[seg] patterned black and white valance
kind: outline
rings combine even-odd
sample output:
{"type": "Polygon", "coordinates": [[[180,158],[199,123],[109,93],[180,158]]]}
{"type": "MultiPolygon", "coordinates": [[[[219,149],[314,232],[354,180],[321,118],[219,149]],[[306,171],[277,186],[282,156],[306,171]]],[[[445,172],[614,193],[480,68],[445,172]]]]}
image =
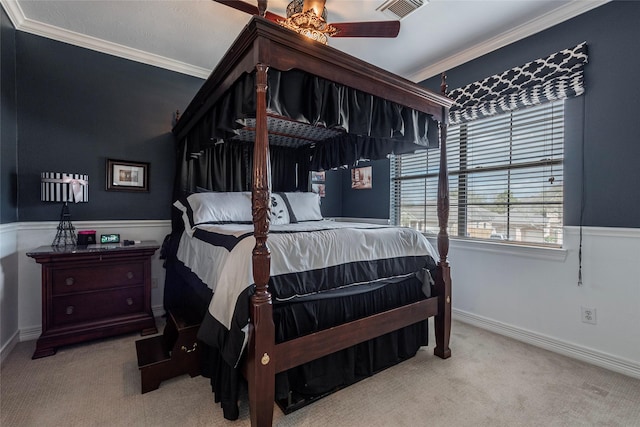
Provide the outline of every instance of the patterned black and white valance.
{"type": "Polygon", "coordinates": [[[457,124],[466,122],[532,105],[578,96],[585,92],[584,86],[583,69],[588,59],[586,41],[574,47],[557,52],[547,57],[536,60],[454,90],[447,95],[457,103],[450,110],[450,124],[457,124]]]}

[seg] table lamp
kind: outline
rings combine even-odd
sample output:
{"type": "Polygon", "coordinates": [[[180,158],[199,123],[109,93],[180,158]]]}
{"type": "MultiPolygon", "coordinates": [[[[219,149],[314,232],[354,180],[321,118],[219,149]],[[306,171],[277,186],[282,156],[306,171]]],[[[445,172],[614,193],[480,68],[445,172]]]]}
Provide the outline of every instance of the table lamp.
{"type": "Polygon", "coordinates": [[[51,246],[72,246],[76,245],[76,238],[75,229],[71,223],[71,217],[68,205],[68,202],[88,202],[88,175],[65,173],[43,172],[41,175],[41,201],[54,202],[61,202],[63,203],[56,235],[51,246]]]}

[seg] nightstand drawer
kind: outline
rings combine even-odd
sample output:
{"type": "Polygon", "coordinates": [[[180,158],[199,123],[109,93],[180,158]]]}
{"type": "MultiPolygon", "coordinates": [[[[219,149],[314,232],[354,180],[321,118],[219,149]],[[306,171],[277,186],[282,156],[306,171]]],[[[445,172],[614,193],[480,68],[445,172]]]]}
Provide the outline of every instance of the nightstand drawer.
{"type": "Polygon", "coordinates": [[[141,262],[131,262],[133,263],[110,264],[81,268],[57,269],[53,271],[53,295],[90,290],[136,285],[144,283],[144,264],[141,262]]]}
{"type": "Polygon", "coordinates": [[[160,247],[155,241],[145,241],[129,246],[108,246],[90,245],[84,248],[75,246],[61,247],[42,246],[26,254],[42,266],[42,333],[38,339],[33,359],[54,355],[58,347],[119,334],[140,331],[142,335],[155,334],[157,330],[151,306],[152,280],[151,258],[160,247]]]}
{"type": "Polygon", "coordinates": [[[75,324],[79,322],[84,322],[96,320],[103,318],[112,318],[116,316],[144,312],[144,286],[123,289],[118,289],[101,292],[94,292],[82,294],[73,294],[56,297],[53,298],[52,309],[52,321],[54,326],[61,326],[67,324],[75,324]]]}

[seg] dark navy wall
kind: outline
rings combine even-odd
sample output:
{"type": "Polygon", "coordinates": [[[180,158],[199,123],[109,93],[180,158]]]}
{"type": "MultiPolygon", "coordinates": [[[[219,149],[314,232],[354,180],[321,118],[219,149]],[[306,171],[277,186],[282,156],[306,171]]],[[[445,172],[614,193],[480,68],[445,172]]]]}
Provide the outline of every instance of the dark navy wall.
{"type": "Polygon", "coordinates": [[[390,167],[388,159],[374,161],[363,161],[359,163],[358,167],[372,166],[372,189],[357,190],[351,189],[351,169],[340,169],[326,171],[326,197],[322,199],[322,213],[324,217],[339,217],[362,218],[389,219],[390,210],[390,167]]]}
{"type": "Polygon", "coordinates": [[[356,218],[369,218],[388,219],[390,211],[390,167],[389,160],[386,159],[369,162],[360,162],[359,167],[372,166],[372,189],[358,190],[351,189],[351,170],[344,170],[342,178],[342,203],[343,207],[342,212],[342,216],[356,218]]]}
{"type": "Polygon", "coordinates": [[[89,174],[89,202],[70,206],[73,220],[169,219],[174,171],[174,138],[170,132],[175,110],[184,110],[202,83],[201,79],[130,61],[21,32],[16,32],[18,115],[18,167],[19,221],[57,220],[60,210],[60,205],[41,202],[39,192],[39,175],[45,171],[89,174]],[[150,163],[150,191],[146,193],[122,192],[107,192],[105,188],[106,158],[150,163]]]}
{"type": "MultiPolygon", "coordinates": [[[[588,45],[589,61],[585,69],[586,94],[566,102],[565,175],[565,225],[574,226],[580,224],[581,196],[583,188],[582,167],[584,153],[584,200],[585,204],[583,224],[589,226],[640,227],[640,165],[640,91],[638,43],[640,39],[640,1],[614,1],[521,41],[512,44],[447,72],[449,89],[453,89],[585,41],[588,45]]],[[[436,77],[423,83],[433,90],[439,90],[440,78],[436,77]]]]}
{"type": "Polygon", "coordinates": [[[330,170],[325,173],[326,196],[321,199],[321,210],[323,217],[337,217],[342,216],[343,204],[342,206],[343,199],[342,192],[342,176],[344,172],[343,170],[330,170]]]}
{"type": "Polygon", "coordinates": [[[16,97],[16,71],[15,30],[4,9],[0,6],[0,89],[1,93],[0,108],[0,223],[9,223],[18,221],[17,200],[17,142],[16,97]]]}
{"type": "MultiPolygon", "coordinates": [[[[12,30],[6,16],[2,12],[2,171],[1,222],[15,222],[15,172],[18,171],[18,220],[23,221],[56,220],[60,207],[39,202],[39,173],[45,171],[87,172],[90,178],[90,202],[71,207],[75,220],[128,219],[168,219],[170,215],[170,192],[173,173],[173,141],[170,131],[174,110],[184,109],[201,84],[202,80],[12,30]],[[151,162],[150,193],[118,193],[104,191],[105,162],[107,158],[151,162]],[[13,57],[15,61],[15,81],[11,76],[13,57]],[[15,160],[16,135],[18,164],[15,160]],[[17,115],[17,127],[11,125],[17,115]]],[[[447,72],[449,87],[455,88],[584,41],[588,42],[590,59],[585,71],[587,94],[567,102],[566,114],[565,181],[565,225],[580,224],[583,153],[585,207],[583,224],[593,226],[640,227],[640,193],[636,188],[640,178],[640,122],[637,118],[640,107],[640,81],[636,75],[640,65],[640,58],[635,54],[640,33],[636,18],[640,15],[640,2],[614,1],[564,23],[491,53],[447,72]]],[[[323,201],[323,215],[330,216],[389,218],[389,187],[388,160],[374,162],[374,184],[372,190],[351,190],[349,170],[327,172],[327,196],[323,201]]],[[[423,83],[435,90],[440,90],[437,77],[423,83]]]]}

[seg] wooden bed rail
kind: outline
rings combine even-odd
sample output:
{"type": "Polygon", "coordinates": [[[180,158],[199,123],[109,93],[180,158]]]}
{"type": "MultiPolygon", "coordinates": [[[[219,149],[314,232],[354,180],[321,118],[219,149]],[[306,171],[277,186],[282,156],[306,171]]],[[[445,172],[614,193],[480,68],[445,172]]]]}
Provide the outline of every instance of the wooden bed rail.
{"type": "Polygon", "coordinates": [[[424,320],[437,314],[438,308],[438,298],[434,297],[414,303],[360,319],[275,345],[276,361],[275,373],[282,372],[305,363],[394,331],[424,320]]]}

